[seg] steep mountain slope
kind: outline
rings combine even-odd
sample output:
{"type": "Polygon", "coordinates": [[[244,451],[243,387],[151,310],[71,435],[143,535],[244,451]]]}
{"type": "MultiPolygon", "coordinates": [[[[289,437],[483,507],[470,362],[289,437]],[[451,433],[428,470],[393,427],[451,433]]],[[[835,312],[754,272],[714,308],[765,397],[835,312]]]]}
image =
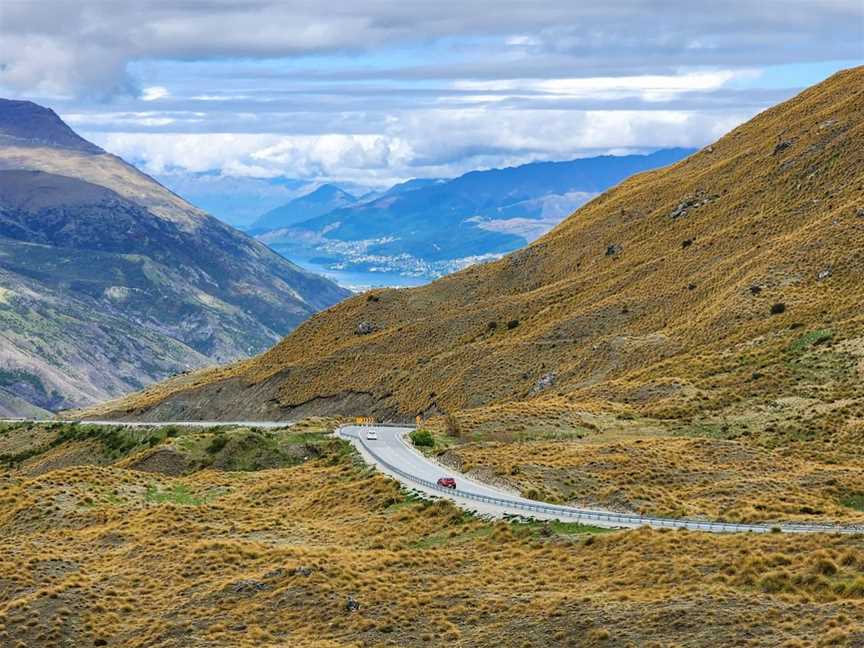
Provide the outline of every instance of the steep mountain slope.
{"type": "Polygon", "coordinates": [[[314,250],[315,262],[343,269],[367,270],[375,267],[434,277],[464,266],[468,262],[515,250],[549,230],[574,209],[632,174],[676,162],[693,151],[686,149],[665,149],[648,155],[602,156],[563,162],[542,162],[501,169],[471,172],[450,180],[415,180],[397,185],[376,199],[329,211],[320,215],[262,235],[261,239],[278,251],[297,258],[314,250]]]}
{"type": "Polygon", "coordinates": [[[105,153],[102,149],[79,136],[50,109],[45,109],[28,101],[10,100],[1,100],[0,108],[0,145],[7,146],[23,145],[28,147],[36,145],[67,149],[94,154],[105,153]]]}
{"type": "MultiPolygon", "coordinates": [[[[830,425],[848,435],[863,433],[856,421],[864,412],[864,319],[860,309],[864,293],[864,68],[848,70],[761,114],[698,153],[671,167],[635,176],[589,203],[536,243],[497,262],[471,268],[418,289],[381,291],[356,297],[315,316],[270,351],[252,360],[169,382],[94,412],[150,418],[197,417],[289,417],[312,411],[399,417],[449,412],[464,429],[516,414],[531,420],[579,409],[619,409],[659,417],[719,416],[718,429],[748,412],[789,412],[789,435],[815,434],[820,425],[830,425]]],[[[753,423],[781,435],[783,429],[754,414],[742,430],[753,423]]]]}
{"type": "Polygon", "coordinates": [[[250,227],[250,232],[263,231],[291,226],[357,202],[357,198],[335,185],[325,184],[310,193],[293,200],[264,214],[250,227]]]}
{"type": "Polygon", "coordinates": [[[135,389],[179,371],[243,357],[265,349],[309,315],[338,301],[348,293],[329,281],[307,273],[251,239],[201,212],[134,168],[78,137],[51,111],[28,102],[0,102],[0,339],[0,397],[9,413],[26,410],[16,398],[38,408],[53,409],[91,403],[135,389]]]}

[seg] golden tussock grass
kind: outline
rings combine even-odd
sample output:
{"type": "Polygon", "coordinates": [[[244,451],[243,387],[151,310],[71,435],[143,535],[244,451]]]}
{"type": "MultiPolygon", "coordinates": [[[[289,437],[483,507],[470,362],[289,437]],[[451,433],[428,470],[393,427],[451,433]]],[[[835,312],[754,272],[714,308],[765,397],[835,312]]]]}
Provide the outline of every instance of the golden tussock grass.
{"type": "Polygon", "coordinates": [[[370,471],[350,454],[334,449],[332,453],[294,467],[254,472],[201,471],[181,478],[104,466],[75,466],[32,477],[14,475],[0,490],[0,639],[1,645],[80,646],[426,646],[446,641],[461,646],[709,645],[742,643],[774,647],[785,641],[816,647],[829,637],[851,646],[864,639],[864,540],[860,537],[816,535],[713,536],[688,532],[637,531],[598,533],[565,525],[550,527],[474,519],[445,502],[427,503],[409,497],[392,481],[370,471]],[[358,611],[345,609],[349,595],[361,605],[358,611]]]}
{"type": "Polygon", "coordinates": [[[667,438],[624,439],[616,442],[531,441],[516,443],[487,442],[460,446],[452,450],[465,471],[490,469],[496,477],[512,484],[528,496],[559,502],[568,502],[661,516],[706,518],[728,521],[791,521],[854,524],[864,524],[864,466],[863,462],[823,463],[785,451],[776,451],[723,439],[667,438]]]}

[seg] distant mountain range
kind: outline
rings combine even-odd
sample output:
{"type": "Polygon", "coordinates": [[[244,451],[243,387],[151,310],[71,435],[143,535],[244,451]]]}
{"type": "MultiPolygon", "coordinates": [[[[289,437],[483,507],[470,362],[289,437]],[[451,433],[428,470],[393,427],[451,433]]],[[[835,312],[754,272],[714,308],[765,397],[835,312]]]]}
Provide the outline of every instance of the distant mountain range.
{"type": "Polygon", "coordinates": [[[304,271],[255,240],[204,213],[141,172],[78,136],[52,111],[29,102],[0,100],[0,416],[34,414],[103,400],[187,369],[243,358],[269,347],[310,315],[344,298],[349,293],[330,281],[304,271]]]}
{"type": "MultiPolygon", "coordinates": [[[[169,169],[153,175],[155,179],[172,191],[182,196],[191,203],[226,223],[244,231],[257,227],[256,222],[266,213],[284,206],[296,198],[306,196],[321,186],[321,182],[282,176],[265,178],[231,175],[213,171],[203,172],[191,172],[179,169],[169,169]]],[[[340,182],[338,188],[352,195],[354,202],[370,200],[383,194],[381,190],[372,190],[364,185],[340,182]]]]}
{"type": "Polygon", "coordinates": [[[201,209],[230,225],[245,231],[249,227],[264,213],[281,206],[293,199],[309,192],[315,186],[307,181],[285,177],[263,178],[224,175],[217,172],[204,172],[194,173],[178,170],[173,170],[154,175],[155,179],[168,188],[201,209]]]}
{"type": "Polygon", "coordinates": [[[563,162],[538,162],[515,167],[472,172],[453,179],[418,179],[397,185],[382,194],[358,199],[335,186],[327,184],[309,195],[293,200],[261,217],[251,232],[284,255],[332,268],[366,271],[383,270],[433,278],[480,260],[493,258],[523,246],[551,229],[567,215],[603,191],[635,173],[671,164],[694,152],[690,149],[672,148],[645,155],[602,156],[563,162]]]}
{"type": "Polygon", "coordinates": [[[333,184],[325,184],[310,193],[292,200],[286,204],[267,212],[257,219],[247,231],[251,234],[260,233],[282,228],[290,227],[302,222],[318,217],[336,210],[358,203],[359,199],[333,184]]]}

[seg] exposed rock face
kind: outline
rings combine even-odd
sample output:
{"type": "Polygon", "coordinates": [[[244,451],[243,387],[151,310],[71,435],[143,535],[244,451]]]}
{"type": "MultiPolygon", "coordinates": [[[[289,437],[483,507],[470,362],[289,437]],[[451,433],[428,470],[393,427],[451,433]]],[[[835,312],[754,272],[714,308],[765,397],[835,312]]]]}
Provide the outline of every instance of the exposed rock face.
{"type": "Polygon", "coordinates": [[[670,218],[674,220],[687,216],[689,212],[700,207],[707,205],[717,198],[717,196],[709,196],[704,191],[700,190],[693,195],[688,197],[680,203],[670,214],[670,218]]]}
{"type": "Polygon", "coordinates": [[[553,372],[549,372],[540,376],[532,389],[532,393],[539,393],[548,389],[554,386],[558,375],[553,372]]]}
{"type": "Polygon", "coordinates": [[[355,335],[368,335],[378,330],[376,326],[372,323],[367,321],[362,321],[355,327],[355,335]]]}
{"type": "Polygon", "coordinates": [[[9,416],[90,404],[127,392],[191,368],[239,359],[266,349],[316,311],[328,307],[349,294],[328,280],[306,272],[251,238],[208,216],[126,163],[77,136],[54,112],[31,103],[0,100],[0,410],[9,416]]]}

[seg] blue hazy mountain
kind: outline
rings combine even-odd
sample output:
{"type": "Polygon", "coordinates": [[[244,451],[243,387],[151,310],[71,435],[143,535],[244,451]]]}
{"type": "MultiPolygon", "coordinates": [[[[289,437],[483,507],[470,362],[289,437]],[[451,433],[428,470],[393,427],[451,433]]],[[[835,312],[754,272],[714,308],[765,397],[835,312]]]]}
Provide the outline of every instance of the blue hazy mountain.
{"type": "Polygon", "coordinates": [[[312,258],[318,264],[350,269],[379,268],[431,276],[455,269],[472,261],[514,250],[543,234],[591,198],[636,173],[668,165],[692,153],[693,149],[673,148],[660,150],[646,155],[602,156],[559,162],[537,162],[514,167],[471,172],[450,180],[415,180],[395,186],[375,199],[331,210],[303,221],[262,233],[260,238],[278,251],[299,258],[312,258]]]}
{"type": "Polygon", "coordinates": [[[383,192],[378,197],[390,196],[420,189],[423,189],[448,182],[448,179],[434,178],[419,178],[409,180],[395,185],[383,192]]]}
{"type": "Polygon", "coordinates": [[[336,185],[326,183],[310,193],[294,199],[265,213],[253,223],[249,229],[250,233],[262,232],[275,229],[289,227],[350,205],[357,203],[358,199],[336,185]]]}

